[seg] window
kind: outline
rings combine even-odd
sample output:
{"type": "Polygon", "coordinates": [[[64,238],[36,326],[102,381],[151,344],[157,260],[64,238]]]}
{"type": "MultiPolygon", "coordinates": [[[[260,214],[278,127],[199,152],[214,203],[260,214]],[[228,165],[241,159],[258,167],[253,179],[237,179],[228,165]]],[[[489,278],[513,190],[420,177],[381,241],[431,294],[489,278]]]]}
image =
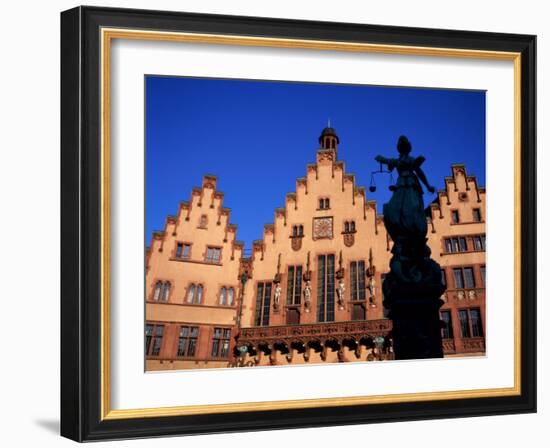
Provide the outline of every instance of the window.
{"type": "Polygon", "coordinates": [[[347,233],[351,233],[355,232],[355,221],[345,221],[344,224],[344,232],[347,233]]]}
{"type": "Polygon", "coordinates": [[[485,235],[476,235],[472,237],[472,239],[475,252],[476,251],[485,251],[485,235]]]}
{"type": "Polygon", "coordinates": [[[302,266],[288,266],[287,294],[286,303],[289,304],[301,304],[302,284],[302,266]]]}
{"type": "Polygon", "coordinates": [[[474,308],[470,309],[459,310],[459,317],[461,328],[461,336],[465,338],[474,337],[483,337],[483,331],[482,327],[481,316],[479,308],[474,308]]]}
{"type": "Polygon", "coordinates": [[[466,288],[470,289],[475,287],[475,280],[473,271],[473,267],[467,267],[463,268],[454,268],[453,272],[455,283],[455,289],[462,289],[466,288]]]}
{"type": "Polygon", "coordinates": [[[220,248],[212,247],[207,247],[206,256],[206,257],[205,261],[209,263],[218,263],[220,262],[221,254],[221,250],[220,248]]]}
{"type": "Polygon", "coordinates": [[[473,214],[473,221],[476,222],[481,222],[482,218],[481,217],[481,212],[479,208],[474,208],[472,212],[473,214]]]}
{"type": "Polygon", "coordinates": [[[304,236],[303,229],[303,225],[294,225],[292,229],[292,236],[295,237],[302,237],[304,236]]]}
{"type": "Polygon", "coordinates": [[[454,268],[453,271],[455,287],[457,289],[463,289],[464,287],[464,280],[463,273],[461,268],[454,268]]]}
{"type": "Polygon", "coordinates": [[[450,311],[441,311],[440,315],[443,322],[442,334],[442,338],[446,339],[450,339],[453,338],[453,333],[451,316],[450,311]]]}
{"type": "Polygon", "coordinates": [[[470,327],[468,310],[459,310],[459,318],[461,329],[461,336],[464,337],[470,337],[470,327]]]}
{"type": "Polygon", "coordinates": [[[453,224],[456,224],[460,222],[459,215],[459,214],[458,210],[452,210],[451,213],[451,219],[453,224]]]}
{"type": "Polygon", "coordinates": [[[445,288],[447,287],[446,273],[445,269],[442,268],[441,271],[441,280],[442,284],[446,287],[445,288]]]}
{"type": "Polygon", "coordinates": [[[207,221],[208,223],[207,216],[205,215],[201,215],[200,220],[199,218],[199,223],[198,227],[204,229],[208,228],[207,227],[207,221]]]}
{"type": "Polygon", "coordinates": [[[334,297],[335,293],[334,272],[334,263],[335,257],[332,253],[331,255],[322,255],[318,256],[317,275],[317,291],[318,313],[318,321],[321,322],[334,321],[334,297]]]}
{"type": "Polygon", "coordinates": [[[465,237],[456,237],[454,238],[445,238],[444,243],[445,241],[445,249],[447,253],[451,253],[466,252],[468,251],[467,242],[465,237]]]}
{"type": "Polygon", "coordinates": [[[365,261],[354,261],[350,263],[350,300],[355,301],[363,301],[366,299],[365,282],[365,261]]]}
{"type": "Polygon", "coordinates": [[[465,267],[464,270],[465,288],[474,288],[475,286],[475,281],[472,267],[465,267]]]}
{"type": "Polygon", "coordinates": [[[230,336],[231,330],[227,328],[214,328],[214,333],[212,343],[212,347],[211,356],[214,358],[225,358],[229,355],[230,336]]]}
{"type": "Polygon", "coordinates": [[[231,287],[222,287],[220,291],[220,298],[219,303],[222,305],[229,305],[229,306],[233,305],[234,299],[234,289],[231,287]]]}
{"type": "Polygon", "coordinates": [[[159,356],[161,347],[164,330],[164,325],[150,324],[146,324],[145,331],[145,354],[151,356],[159,356]]]}
{"type": "Polygon", "coordinates": [[[197,345],[198,327],[194,327],[182,326],[180,329],[178,342],[177,357],[191,357],[195,356],[196,346],[197,345]]]}
{"type": "Polygon", "coordinates": [[[169,281],[162,281],[160,280],[156,282],[153,294],[153,301],[167,302],[168,300],[171,287],[171,285],[169,281]]]}
{"type": "Polygon", "coordinates": [[[258,282],[257,287],[256,299],[255,318],[255,326],[265,326],[269,325],[270,308],[271,298],[272,282],[258,282]]]}
{"type": "Polygon", "coordinates": [[[486,269],[485,265],[481,266],[480,267],[480,274],[483,288],[486,284],[486,269]]]}
{"type": "Polygon", "coordinates": [[[198,304],[202,303],[203,287],[201,284],[190,284],[188,288],[187,295],[187,302],[193,304],[198,304]]]}
{"type": "Polygon", "coordinates": [[[190,244],[182,243],[177,243],[176,252],[175,256],[179,259],[187,259],[189,258],[191,245],[190,244]]]}
{"type": "Polygon", "coordinates": [[[483,335],[480,310],[476,308],[474,309],[470,309],[470,316],[472,335],[474,337],[482,337],[483,335]]]}
{"type": "Polygon", "coordinates": [[[325,210],[330,208],[330,200],[327,198],[322,198],[320,199],[319,200],[319,209],[325,210]]]}

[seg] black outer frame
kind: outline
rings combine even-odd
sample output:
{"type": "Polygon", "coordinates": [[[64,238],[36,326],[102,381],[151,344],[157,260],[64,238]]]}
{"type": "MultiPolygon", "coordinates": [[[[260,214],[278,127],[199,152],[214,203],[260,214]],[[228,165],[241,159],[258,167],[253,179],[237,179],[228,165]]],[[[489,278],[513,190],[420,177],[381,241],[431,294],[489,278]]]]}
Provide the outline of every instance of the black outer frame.
{"type": "Polygon", "coordinates": [[[77,441],[81,441],[306,427],[536,412],[536,84],[536,36],[509,34],[323,22],[91,7],[78,7],[61,13],[61,419],[61,435],[77,441]],[[116,420],[100,420],[100,298],[101,286],[100,219],[101,215],[100,190],[100,27],[242,35],[265,37],[289,38],[518,52],[522,54],[521,75],[521,279],[521,395],[517,396],[315,408],[116,420]]]}

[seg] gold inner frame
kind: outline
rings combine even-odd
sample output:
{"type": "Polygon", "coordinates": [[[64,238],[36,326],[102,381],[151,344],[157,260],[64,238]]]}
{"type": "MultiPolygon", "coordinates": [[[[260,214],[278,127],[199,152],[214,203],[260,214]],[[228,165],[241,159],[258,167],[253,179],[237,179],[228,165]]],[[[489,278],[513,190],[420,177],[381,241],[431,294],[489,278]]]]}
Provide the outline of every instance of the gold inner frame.
{"type": "Polygon", "coordinates": [[[521,327],[520,314],[521,268],[520,264],[521,252],[520,240],[521,230],[521,59],[521,53],[476,50],[327,41],[186,33],[148,31],[128,29],[101,28],[101,207],[102,211],[101,220],[101,295],[101,420],[172,416],[251,411],[275,410],[406,402],[509,396],[521,394],[520,360],[521,354],[521,327]],[[110,51],[112,39],[121,39],[249,46],[392,54],[514,61],[514,69],[514,224],[514,387],[468,390],[396,394],[293,400],[233,403],[229,404],[179,406],[114,410],[110,408],[110,203],[110,51]]]}

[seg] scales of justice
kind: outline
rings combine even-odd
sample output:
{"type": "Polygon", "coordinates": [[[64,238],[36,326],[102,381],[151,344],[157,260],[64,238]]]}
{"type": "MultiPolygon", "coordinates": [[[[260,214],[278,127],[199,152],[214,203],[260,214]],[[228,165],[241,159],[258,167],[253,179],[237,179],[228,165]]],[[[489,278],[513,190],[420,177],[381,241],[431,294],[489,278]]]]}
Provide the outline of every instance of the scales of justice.
{"type": "Polygon", "coordinates": [[[390,270],[383,282],[384,305],[389,311],[389,317],[393,322],[392,336],[394,352],[396,359],[442,358],[443,354],[439,308],[444,304],[440,298],[445,290],[441,277],[441,266],[431,258],[431,251],[427,244],[427,223],[423,197],[424,193],[422,183],[431,194],[435,193],[435,188],[430,185],[421,167],[426,160],[423,156],[411,157],[412,146],[406,136],[400,136],[397,143],[398,158],[389,158],[379,155],[375,159],[380,165],[380,169],[371,173],[370,192],[376,192],[375,175],[382,174],[389,174],[391,198],[383,207],[384,224],[393,243],[390,270]],[[395,183],[392,173],[395,169],[399,175],[395,183]]]}

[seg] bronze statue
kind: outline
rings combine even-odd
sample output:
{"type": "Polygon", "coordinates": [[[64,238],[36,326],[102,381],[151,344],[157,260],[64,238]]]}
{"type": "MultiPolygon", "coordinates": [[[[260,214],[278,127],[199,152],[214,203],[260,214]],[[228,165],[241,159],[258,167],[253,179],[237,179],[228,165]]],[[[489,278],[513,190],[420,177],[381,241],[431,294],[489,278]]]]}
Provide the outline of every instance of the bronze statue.
{"type": "Polygon", "coordinates": [[[387,165],[390,172],[396,169],[399,175],[390,201],[383,208],[384,221],[389,234],[394,241],[404,238],[424,238],[427,232],[427,227],[424,209],[423,192],[420,181],[424,184],[430,193],[435,193],[435,188],[430,185],[421,167],[425,160],[424,156],[410,157],[412,147],[406,136],[399,136],[397,147],[399,159],[387,158],[379,155],[374,159],[378,162],[387,165]]]}
{"type": "Polygon", "coordinates": [[[436,189],[430,185],[421,167],[425,160],[422,156],[410,157],[412,145],[404,135],[398,138],[397,149],[400,157],[394,159],[377,156],[375,160],[388,166],[388,172],[396,169],[399,175],[390,200],[383,208],[384,224],[393,242],[390,271],[383,281],[384,304],[390,311],[389,317],[393,320],[392,335],[396,359],[411,359],[443,357],[439,308],[443,302],[439,299],[445,288],[441,280],[441,268],[431,257],[431,252],[427,244],[427,219],[424,208],[422,182],[432,194],[436,189]]]}

